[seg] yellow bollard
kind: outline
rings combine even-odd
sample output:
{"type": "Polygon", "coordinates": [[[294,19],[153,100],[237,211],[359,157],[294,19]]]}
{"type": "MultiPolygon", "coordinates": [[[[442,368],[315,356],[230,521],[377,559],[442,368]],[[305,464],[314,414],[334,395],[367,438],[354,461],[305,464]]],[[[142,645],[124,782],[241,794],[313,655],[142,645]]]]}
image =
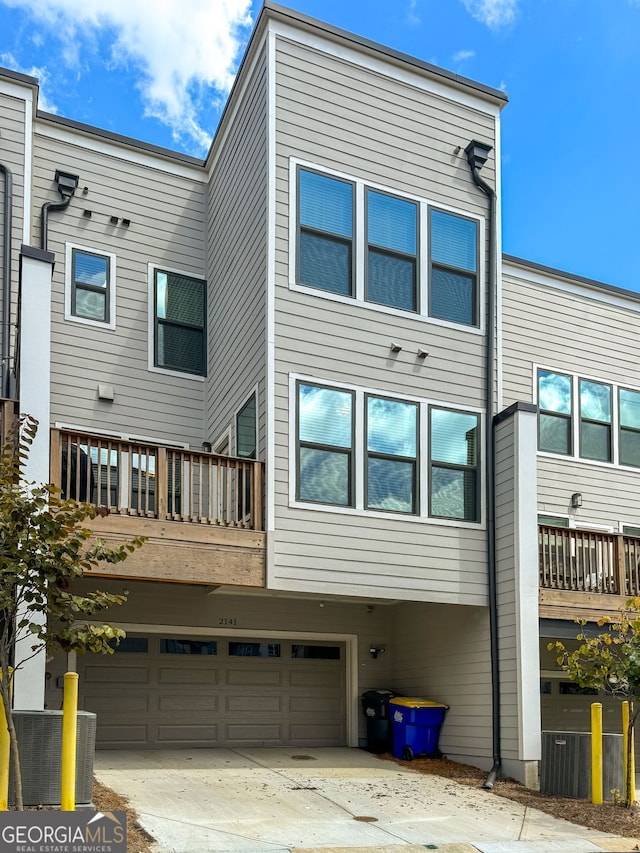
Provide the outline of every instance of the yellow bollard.
{"type": "MultiPolygon", "coordinates": [[[[628,734],[630,715],[630,703],[626,700],[621,703],[622,711],[623,750],[624,793],[626,794],[628,775],[627,756],[628,758],[628,734]]],[[[631,756],[631,780],[630,803],[635,802],[635,763],[634,752],[633,733],[632,733],[631,756]]]]}
{"type": "Polygon", "coordinates": [[[591,800],[593,804],[602,804],[603,800],[603,769],[602,746],[602,703],[591,703],[591,800]]]}
{"type": "MultiPolygon", "coordinates": [[[[4,708],[4,704],[0,700],[0,811],[6,811],[8,807],[9,774],[10,762],[10,740],[6,716],[4,708]]],[[[0,679],[3,677],[0,671],[0,679]]]]}
{"type": "Polygon", "coordinates": [[[67,672],[64,676],[64,689],[62,735],[61,777],[61,811],[75,811],[76,761],[78,686],[78,674],[74,672],[67,672]]]}

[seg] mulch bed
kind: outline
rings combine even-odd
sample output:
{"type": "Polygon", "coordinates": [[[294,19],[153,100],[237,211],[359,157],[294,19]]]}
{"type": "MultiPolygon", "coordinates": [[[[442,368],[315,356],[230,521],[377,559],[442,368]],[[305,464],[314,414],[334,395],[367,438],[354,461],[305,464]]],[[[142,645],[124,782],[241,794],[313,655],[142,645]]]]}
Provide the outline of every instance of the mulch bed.
{"type": "Polygon", "coordinates": [[[155,840],[138,824],[138,815],[130,806],[128,800],[94,779],[93,794],[93,802],[96,808],[101,811],[125,811],[127,815],[127,853],[150,853],[152,844],[155,840]]]}

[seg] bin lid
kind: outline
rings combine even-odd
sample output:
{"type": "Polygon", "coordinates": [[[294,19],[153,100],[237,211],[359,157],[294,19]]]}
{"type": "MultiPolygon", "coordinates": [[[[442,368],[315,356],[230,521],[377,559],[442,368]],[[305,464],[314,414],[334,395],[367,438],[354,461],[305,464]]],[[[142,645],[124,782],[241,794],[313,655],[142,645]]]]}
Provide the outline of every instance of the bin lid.
{"type": "Polygon", "coordinates": [[[406,707],[416,708],[429,707],[433,707],[448,708],[448,706],[438,702],[416,697],[397,697],[390,700],[390,704],[399,705],[406,707]]]}

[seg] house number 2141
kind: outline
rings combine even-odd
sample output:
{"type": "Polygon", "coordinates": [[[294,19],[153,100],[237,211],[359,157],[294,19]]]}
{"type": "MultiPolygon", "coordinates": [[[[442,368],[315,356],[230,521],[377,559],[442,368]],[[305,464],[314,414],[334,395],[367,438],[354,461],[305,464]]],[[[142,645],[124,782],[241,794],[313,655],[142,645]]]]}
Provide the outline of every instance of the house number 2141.
{"type": "Polygon", "coordinates": [[[218,626],[237,626],[237,618],[232,618],[220,617],[218,620],[218,626]]]}

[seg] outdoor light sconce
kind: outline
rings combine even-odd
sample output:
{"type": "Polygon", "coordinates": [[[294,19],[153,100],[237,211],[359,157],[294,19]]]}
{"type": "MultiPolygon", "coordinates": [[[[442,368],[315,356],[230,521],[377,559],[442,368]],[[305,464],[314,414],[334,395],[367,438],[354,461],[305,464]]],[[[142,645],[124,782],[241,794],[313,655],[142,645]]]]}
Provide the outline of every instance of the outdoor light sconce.
{"type": "Polygon", "coordinates": [[[582,507],[582,494],[577,492],[571,495],[571,507],[575,509],[582,507]]]}
{"type": "Polygon", "coordinates": [[[392,341],[390,345],[391,352],[393,353],[397,353],[401,352],[402,348],[402,346],[396,342],[392,341]]]}
{"type": "Polygon", "coordinates": [[[211,442],[206,441],[202,441],[201,448],[203,452],[207,453],[211,453],[212,451],[212,446],[211,442]]]}
{"type": "Polygon", "coordinates": [[[370,647],[369,652],[371,656],[374,660],[381,654],[385,653],[386,649],[383,647],[370,647]]]}

